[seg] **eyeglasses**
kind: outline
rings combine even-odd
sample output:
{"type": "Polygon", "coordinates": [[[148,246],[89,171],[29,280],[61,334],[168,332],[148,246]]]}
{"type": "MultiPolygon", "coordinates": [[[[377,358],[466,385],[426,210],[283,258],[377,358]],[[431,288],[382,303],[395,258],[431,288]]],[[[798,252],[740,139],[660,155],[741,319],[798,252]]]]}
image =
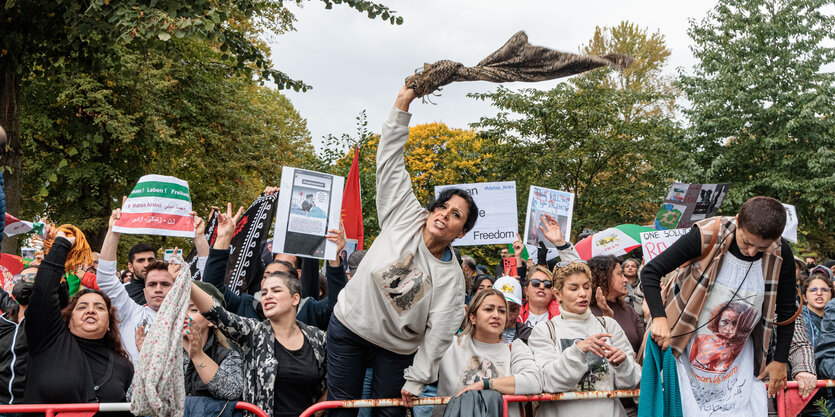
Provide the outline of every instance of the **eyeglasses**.
{"type": "Polygon", "coordinates": [[[573,261],[562,261],[556,264],[557,269],[558,268],[564,268],[572,264],[573,263],[578,263],[582,264],[587,265],[587,262],[584,260],[575,260],[573,261]]]}
{"type": "Polygon", "coordinates": [[[530,279],[530,284],[534,287],[539,287],[542,283],[546,289],[550,289],[552,286],[552,281],[550,280],[530,279]]]}
{"type": "Polygon", "coordinates": [[[830,291],[830,288],[826,287],[809,287],[811,288],[807,288],[807,292],[816,293],[825,293],[830,291]]]}
{"type": "Polygon", "coordinates": [[[34,282],[36,275],[36,273],[30,273],[26,274],[18,274],[13,276],[13,280],[14,282],[21,281],[32,283],[34,282]]]}

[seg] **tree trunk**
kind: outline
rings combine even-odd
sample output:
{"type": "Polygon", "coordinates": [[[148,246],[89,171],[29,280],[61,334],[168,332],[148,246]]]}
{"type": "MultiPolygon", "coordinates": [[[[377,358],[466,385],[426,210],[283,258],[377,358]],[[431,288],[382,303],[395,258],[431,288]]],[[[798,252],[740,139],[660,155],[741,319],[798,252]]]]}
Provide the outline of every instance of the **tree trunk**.
{"type": "MultiPolygon", "coordinates": [[[[18,88],[20,84],[20,76],[6,67],[0,74],[0,123],[7,132],[7,144],[0,152],[0,166],[2,166],[5,182],[6,212],[19,217],[22,200],[21,189],[21,181],[23,152],[20,139],[19,122],[19,97],[18,88]]],[[[19,250],[18,236],[9,237],[4,236],[0,250],[4,253],[18,254],[19,250]]]]}

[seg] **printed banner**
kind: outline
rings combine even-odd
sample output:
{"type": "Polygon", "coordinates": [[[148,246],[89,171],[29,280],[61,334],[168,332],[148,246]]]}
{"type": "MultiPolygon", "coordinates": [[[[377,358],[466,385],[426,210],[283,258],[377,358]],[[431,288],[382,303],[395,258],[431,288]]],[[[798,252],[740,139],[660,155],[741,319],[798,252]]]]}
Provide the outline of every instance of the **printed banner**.
{"type": "Polygon", "coordinates": [[[795,206],[787,204],[782,204],[786,209],[787,215],[787,219],[785,227],[781,236],[790,242],[797,243],[797,233],[799,222],[795,206]]]}
{"type": "Polygon", "coordinates": [[[719,209],[728,191],[729,184],[695,184],[673,183],[655,219],[655,229],[660,230],[691,227],[697,221],[717,215],[719,209]]]}
{"type": "Polygon", "coordinates": [[[544,214],[548,214],[558,222],[565,238],[569,242],[572,221],[574,198],[574,194],[569,192],[554,190],[531,185],[528,200],[524,234],[524,242],[527,247],[528,253],[535,257],[538,250],[539,241],[543,241],[548,249],[547,259],[552,259],[558,255],[556,248],[552,243],[540,235],[540,226],[544,226],[542,218],[544,214]]]}
{"type": "Polygon", "coordinates": [[[335,243],[328,241],[325,237],[329,229],[339,229],[344,177],[289,167],[282,167],[281,188],[278,200],[273,247],[273,253],[283,253],[312,258],[334,260],[337,256],[335,243]]]}
{"type": "Polygon", "coordinates": [[[121,218],[113,225],[113,231],[120,233],[186,237],[184,238],[194,238],[194,223],[193,218],[190,214],[192,207],[189,190],[187,182],[170,176],[152,175],[144,175],[138,182],[121,209],[121,218]]]}
{"type": "Polygon", "coordinates": [[[226,279],[227,286],[237,294],[248,293],[252,294],[259,289],[264,266],[261,256],[266,243],[276,210],[278,198],[277,194],[267,195],[261,194],[243,214],[236,226],[236,232],[230,243],[230,256],[226,270],[230,272],[226,279]]]}
{"type": "Polygon", "coordinates": [[[665,250],[682,236],[689,232],[691,228],[678,228],[680,229],[662,230],[641,233],[641,243],[643,255],[643,259],[645,264],[665,250]]]}
{"type": "Polygon", "coordinates": [[[469,215],[479,215],[475,227],[462,238],[453,241],[452,246],[470,246],[513,243],[517,237],[518,227],[516,196],[516,185],[514,180],[505,182],[475,183],[437,186],[435,188],[436,199],[443,190],[450,188],[459,188],[467,192],[473,199],[479,209],[479,213],[472,213],[469,215]]]}
{"type": "Polygon", "coordinates": [[[3,253],[0,257],[0,284],[5,292],[11,294],[13,285],[13,279],[14,275],[19,274],[24,268],[24,263],[22,257],[16,255],[3,253]]]}

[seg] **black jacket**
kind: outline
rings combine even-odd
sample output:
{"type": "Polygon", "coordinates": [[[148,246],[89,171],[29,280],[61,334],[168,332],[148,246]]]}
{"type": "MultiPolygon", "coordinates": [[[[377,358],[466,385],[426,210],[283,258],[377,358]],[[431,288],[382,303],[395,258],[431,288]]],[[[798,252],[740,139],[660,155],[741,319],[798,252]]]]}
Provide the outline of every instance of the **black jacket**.
{"type": "Polygon", "coordinates": [[[140,280],[132,276],[129,283],[125,284],[125,288],[128,294],[135,302],[141,306],[147,304],[144,293],[144,288],[145,284],[143,280],[140,280]]]}
{"type": "Polygon", "coordinates": [[[56,238],[51,249],[42,263],[36,276],[33,290],[25,316],[24,326],[30,350],[30,358],[24,402],[30,404],[41,403],[125,402],[127,390],[132,382],[133,367],[128,359],[115,353],[98,341],[82,339],[73,335],[61,316],[58,292],[60,280],[64,273],[64,264],[71,247],[69,241],[63,238],[56,238]],[[94,381],[88,357],[98,356],[107,358],[109,370],[104,377],[94,381]]]}
{"type": "MultiPolygon", "coordinates": [[[[5,404],[18,404],[23,403],[29,352],[24,326],[25,318],[20,323],[16,323],[5,315],[0,318],[0,403],[5,404]]],[[[8,297],[4,290],[0,289],[0,298],[8,297]]]]}

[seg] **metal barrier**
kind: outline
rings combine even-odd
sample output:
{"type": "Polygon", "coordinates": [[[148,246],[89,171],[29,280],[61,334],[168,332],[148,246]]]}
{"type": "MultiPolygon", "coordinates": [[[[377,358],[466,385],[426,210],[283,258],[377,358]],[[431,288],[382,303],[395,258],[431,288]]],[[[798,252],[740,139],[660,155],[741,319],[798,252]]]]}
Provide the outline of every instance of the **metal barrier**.
{"type": "MultiPolygon", "coordinates": [[[[546,401],[578,400],[624,398],[634,398],[640,396],[640,389],[628,390],[551,393],[545,393],[529,395],[503,395],[503,417],[508,417],[508,409],[509,403],[518,402],[546,401]]],[[[805,399],[800,397],[798,393],[798,383],[794,381],[788,381],[785,389],[778,393],[776,400],[778,417],[796,417],[820,388],[829,387],[835,387],[835,380],[818,380],[815,390],[805,399]]],[[[316,403],[302,413],[299,417],[312,417],[314,413],[322,410],[338,408],[351,408],[400,407],[404,405],[401,399],[369,399],[363,400],[328,401],[316,403]]],[[[429,398],[420,398],[414,402],[416,406],[435,405],[440,405],[448,403],[452,397],[433,397],[429,398]]]]}
{"type": "MultiPolygon", "coordinates": [[[[5,413],[44,413],[46,417],[91,417],[100,412],[104,413],[111,412],[130,412],[130,403],[74,403],[72,404],[29,404],[7,405],[0,405],[0,414],[5,413]]],[[[243,402],[237,402],[235,409],[251,412],[258,417],[269,417],[265,412],[254,404],[243,402]]]]}

